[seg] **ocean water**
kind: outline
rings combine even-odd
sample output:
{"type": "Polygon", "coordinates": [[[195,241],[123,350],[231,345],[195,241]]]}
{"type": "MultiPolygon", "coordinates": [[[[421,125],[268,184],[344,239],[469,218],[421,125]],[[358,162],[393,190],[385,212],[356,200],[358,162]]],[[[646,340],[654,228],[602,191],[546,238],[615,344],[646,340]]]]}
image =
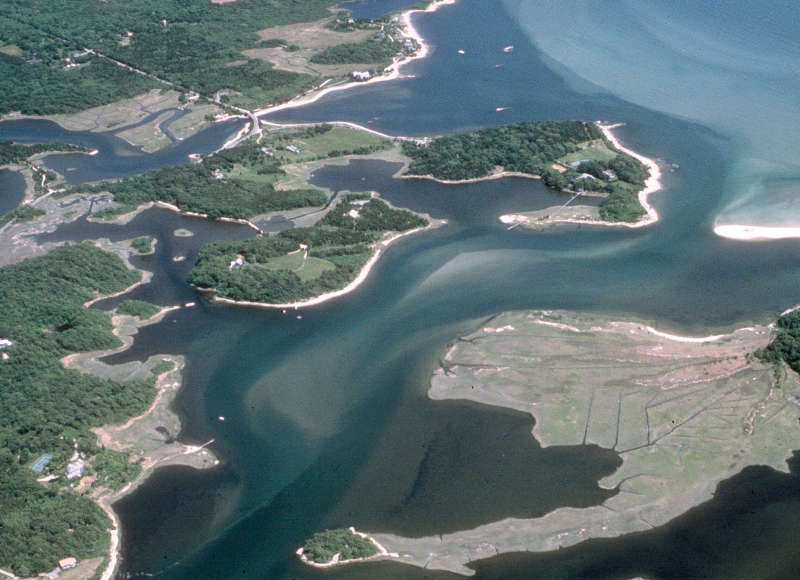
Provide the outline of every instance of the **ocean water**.
{"type": "MultiPolygon", "coordinates": [[[[626,122],[618,132],[625,145],[680,167],[664,173],[664,190],[651,198],[663,219],[639,231],[567,225],[542,231],[508,230],[495,219],[498,213],[544,207],[562,199],[533,180],[511,179],[460,186],[391,179],[393,164],[361,161],[317,170],[312,181],[337,189],[375,189],[395,203],[448,219],[448,225],[392,245],[364,284],[347,296],[306,310],[286,313],[221,307],[204,302],[169,314],[161,323],[141,329],[131,349],[108,358],[112,361],[139,360],[158,352],[187,356],[184,386],[174,406],[184,419],[183,440],[201,443],[211,438],[223,464],[214,470],[160,469],[138,491],[114,504],[124,525],[121,577],[212,578],[453,578],[449,575],[385,562],[318,573],[299,564],[293,550],[316,530],[347,525],[419,536],[463,529],[511,515],[529,518],[560,505],[594,505],[605,499],[595,482],[618,464],[616,455],[591,445],[542,450],[531,436],[532,418],[514,411],[460,402],[431,402],[426,396],[429,377],[450,342],[501,310],[564,307],[639,318],[666,330],[703,334],[767,319],[798,302],[798,241],[743,243],[716,237],[711,228],[734,199],[730,184],[740,174],[747,143],[704,120],[633,99],[578,76],[540,45],[530,26],[530,10],[572,9],[562,31],[576,33],[598,6],[463,0],[414,20],[432,47],[430,57],[405,67],[406,78],[330,94],[314,104],[273,114],[272,120],[351,120],[393,133],[414,135],[467,129],[522,120],[580,118],[626,122]]],[[[586,543],[569,550],[541,555],[507,555],[474,564],[479,577],[753,577],[766,570],[774,577],[797,577],[796,522],[800,520],[800,477],[755,467],[724,483],[714,500],[667,525],[644,534],[586,543]]],[[[153,284],[136,295],[163,304],[197,298],[185,284],[192,253],[202,239],[252,234],[182,221],[173,214],[146,211],[128,230],[83,223],[61,226],[48,240],[153,234],[160,239],[155,255],[138,263],[157,272],[153,284]],[[197,230],[195,239],[172,239],[174,226],[197,230]],[[190,256],[185,263],[170,262],[176,252],[190,256]]],[[[794,177],[763,169],[762,187],[791,205],[794,177]]],[[[109,150],[108,167],[87,167],[84,179],[129,170],[124,151],[109,150]]],[[[752,57],[780,61],[781,44],[775,41],[752,57]]],[[[761,35],[786,35],[782,23],[762,26],[761,35]]],[[[210,144],[198,136],[181,144],[189,149],[210,144]]]]}
{"type": "Polygon", "coordinates": [[[800,170],[798,136],[800,132],[800,42],[795,31],[800,18],[800,6],[796,2],[739,0],[722,2],[694,2],[690,0],[611,1],[569,0],[563,2],[504,0],[518,25],[575,90],[585,94],[609,93],[642,106],[703,124],[731,141],[731,155],[714,221],[720,224],[800,225],[800,170]]]}

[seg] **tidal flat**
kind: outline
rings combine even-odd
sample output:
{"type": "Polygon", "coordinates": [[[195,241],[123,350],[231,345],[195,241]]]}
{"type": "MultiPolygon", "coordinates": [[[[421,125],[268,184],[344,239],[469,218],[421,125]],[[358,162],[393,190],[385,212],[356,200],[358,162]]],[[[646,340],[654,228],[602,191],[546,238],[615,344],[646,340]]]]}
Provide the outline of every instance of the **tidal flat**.
{"type": "Polygon", "coordinates": [[[600,505],[584,508],[561,507],[538,519],[510,518],[467,531],[416,539],[377,533],[376,538],[390,550],[400,552],[400,560],[431,568],[470,573],[463,565],[472,560],[511,551],[541,552],[563,548],[591,538],[610,537],[657,527],[712,497],[718,484],[750,465],[765,465],[786,473],[796,437],[800,383],[794,373],[786,374],[755,359],[751,353],[767,344],[772,329],[758,325],[706,337],[687,337],[664,333],[644,324],[604,316],[562,311],[521,311],[501,314],[455,342],[432,377],[429,395],[432,399],[462,399],[529,412],[536,420],[532,434],[544,447],[593,444],[614,451],[623,459],[620,468],[600,481],[601,487],[617,492],[600,505]]]}

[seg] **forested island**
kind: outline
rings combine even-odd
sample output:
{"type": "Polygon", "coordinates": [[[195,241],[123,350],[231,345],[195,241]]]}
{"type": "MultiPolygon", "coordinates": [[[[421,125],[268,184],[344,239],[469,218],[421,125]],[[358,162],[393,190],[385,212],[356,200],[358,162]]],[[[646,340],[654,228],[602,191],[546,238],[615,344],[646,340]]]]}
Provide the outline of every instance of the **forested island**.
{"type": "Polygon", "coordinates": [[[343,197],[331,211],[313,227],[289,229],[274,236],[264,236],[240,242],[213,242],[203,247],[191,275],[191,283],[201,289],[213,291],[216,296],[232,300],[270,304],[287,304],[305,300],[342,288],[352,282],[374,253],[374,246],[388,231],[403,232],[429,225],[427,220],[411,212],[392,208],[382,201],[367,194],[352,194],[343,197]]]}
{"type": "Polygon", "coordinates": [[[371,540],[357,533],[352,529],[341,528],[333,530],[326,530],[317,533],[307,540],[303,547],[298,552],[305,561],[320,565],[332,565],[346,561],[366,559],[379,554],[379,550],[371,540]]]}
{"type": "Polygon", "coordinates": [[[407,141],[403,143],[403,153],[411,159],[406,176],[428,176],[448,182],[478,179],[506,172],[513,172],[539,176],[548,187],[573,194],[583,192],[598,194],[605,196],[600,206],[600,217],[607,221],[634,221],[645,212],[637,197],[648,176],[648,170],[640,161],[615,149],[596,124],[582,121],[543,121],[519,123],[427,140],[407,141]]]}

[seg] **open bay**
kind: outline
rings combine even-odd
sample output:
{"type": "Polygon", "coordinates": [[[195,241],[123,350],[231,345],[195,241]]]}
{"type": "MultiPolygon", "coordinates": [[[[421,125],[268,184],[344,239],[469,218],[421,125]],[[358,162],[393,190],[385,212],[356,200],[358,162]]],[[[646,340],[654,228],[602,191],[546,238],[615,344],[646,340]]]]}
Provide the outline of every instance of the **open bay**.
{"type": "MultiPolygon", "coordinates": [[[[500,310],[559,307],[643,318],[662,329],[706,334],[753,320],[766,320],[797,302],[800,261],[794,240],[751,244],[722,239],[711,232],[739,163],[739,145],[717,129],[646,109],[605,92],[580,91],[553,71],[510,12],[488,1],[460,2],[414,19],[434,51],[402,71],[417,76],[331,94],[312,106],[282,111],[270,120],[349,120],[400,135],[444,132],[524,120],[579,118],[626,122],[618,135],[627,146],[680,167],[665,174],[665,189],[651,198],[663,219],[652,227],[634,231],[565,225],[542,231],[508,230],[494,219],[498,213],[544,207],[560,200],[536,181],[513,179],[459,186],[389,178],[396,167],[363,161],[317,171],[314,181],[338,189],[376,189],[393,202],[449,219],[447,227],[407,239],[389,248],[365,284],[347,296],[300,312],[264,312],[200,304],[170,314],[159,324],[141,329],[132,348],[112,360],[142,359],[153,353],[185,354],[188,362],[178,408],[185,421],[184,439],[197,442],[212,439],[224,465],[207,473],[174,467],[160,470],[136,492],[116,504],[123,523],[122,575],[154,574],[164,578],[399,577],[451,577],[385,562],[320,573],[299,565],[293,550],[315,530],[344,525],[416,535],[463,529],[511,515],[529,517],[560,505],[596,505],[606,497],[595,482],[617,464],[614,453],[590,446],[540,449],[529,433],[533,422],[524,414],[475,404],[430,402],[426,396],[429,376],[449,342],[500,310]]],[[[626,575],[681,576],[691,572],[746,576],[790,552],[793,534],[770,534],[771,543],[743,552],[736,532],[756,523],[764,529],[791,530],[800,513],[800,491],[796,476],[755,468],[731,480],[728,489],[742,483],[757,501],[721,491],[715,501],[656,531],[578,546],[562,553],[520,557],[508,556],[474,564],[481,577],[566,577],[626,575]],[[647,563],[648,548],[674,541],[674,557],[647,563]],[[709,558],[704,569],[687,556],[686,545],[700,545],[709,558]],[[632,563],[625,569],[614,568],[609,553],[632,563]],[[729,527],[731,534],[712,534],[713,523],[729,527]],[[743,509],[754,516],[750,524],[737,516],[743,509]],[[713,567],[729,559],[735,567],[713,567]]],[[[159,236],[153,267],[162,273],[143,297],[164,304],[194,297],[184,283],[189,261],[173,265],[166,237],[175,224],[154,211],[142,214],[134,233],[159,236]]],[[[798,562],[787,558],[777,574],[790,577],[798,562]]],[[[117,235],[87,224],[81,236],[117,235]]]]}

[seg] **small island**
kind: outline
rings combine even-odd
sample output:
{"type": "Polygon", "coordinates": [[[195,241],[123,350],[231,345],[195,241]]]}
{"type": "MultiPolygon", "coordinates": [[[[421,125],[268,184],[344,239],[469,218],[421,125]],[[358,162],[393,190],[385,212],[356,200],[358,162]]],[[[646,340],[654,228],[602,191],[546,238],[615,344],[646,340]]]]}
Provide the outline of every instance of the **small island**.
{"type": "Polygon", "coordinates": [[[541,178],[547,186],[574,196],[594,196],[603,198],[599,206],[599,217],[606,222],[635,222],[646,212],[637,197],[649,176],[648,167],[637,158],[621,150],[610,140],[598,124],[582,121],[540,121],[520,123],[431,139],[410,140],[403,143],[403,153],[411,159],[405,177],[431,178],[444,183],[461,183],[512,176],[541,178]]]}
{"type": "Polygon", "coordinates": [[[191,275],[191,284],[214,295],[216,299],[265,307],[286,308],[317,303],[351,289],[364,279],[383,248],[399,236],[408,234],[430,225],[429,220],[410,211],[393,208],[375,195],[365,194],[345,195],[314,227],[288,229],[274,236],[265,236],[238,242],[215,242],[204,245],[191,275]]]}
{"type": "Polygon", "coordinates": [[[352,527],[335,529],[316,533],[296,552],[302,561],[309,565],[322,568],[364,561],[381,557],[397,557],[397,554],[390,553],[376,540],[352,527]]]}

